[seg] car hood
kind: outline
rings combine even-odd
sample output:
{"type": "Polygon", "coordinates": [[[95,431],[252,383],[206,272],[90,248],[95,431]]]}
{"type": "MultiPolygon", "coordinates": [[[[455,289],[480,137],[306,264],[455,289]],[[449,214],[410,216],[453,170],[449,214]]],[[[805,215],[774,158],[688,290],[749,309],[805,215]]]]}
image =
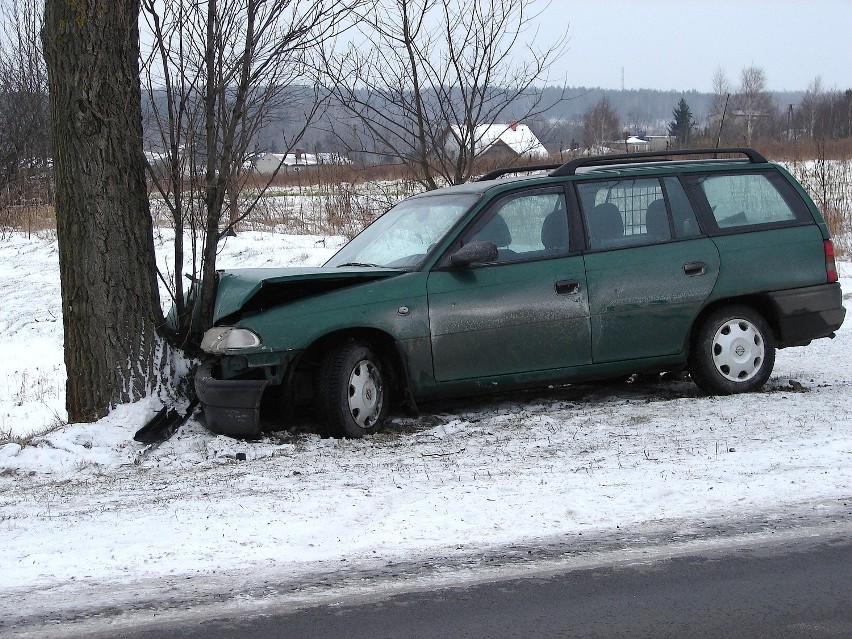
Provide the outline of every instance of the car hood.
{"type": "Polygon", "coordinates": [[[219,272],[213,322],[227,324],[237,320],[243,314],[262,311],[275,306],[338,289],[403,274],[405,271],[397,269],[356,267],[346,268],[317,267],[313,268],[287,268],[273,269],[269,268],[225,270],[219,272]]]}

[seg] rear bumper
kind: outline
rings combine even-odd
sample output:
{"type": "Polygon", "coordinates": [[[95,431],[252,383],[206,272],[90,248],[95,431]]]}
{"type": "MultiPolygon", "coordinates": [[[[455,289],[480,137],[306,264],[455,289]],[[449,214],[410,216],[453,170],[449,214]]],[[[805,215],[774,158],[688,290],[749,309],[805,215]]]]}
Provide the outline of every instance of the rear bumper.
{"type": "Polygon", "coordinates": [[[771,293],[769,294],[778,324],[779,334],[778,347],[784,347],[806,345],[812,340],[824,337],[833,337],[835,332],[843,323],[846,312],[842,302],[842,291],[839,283],[827,284],[771,293]]]}
{"type": "Polygon", "coordinates": [[[260,436],[260,405],[264,390],[269,384],[269,380],[241,380],[237,379],[225,380],[216,379],[212,373],[213,362],[205,362],[198,369],[195,376],[195,389],[203,408],[207,428],[214,432],[240,438],[254,438],[260,436]]]}

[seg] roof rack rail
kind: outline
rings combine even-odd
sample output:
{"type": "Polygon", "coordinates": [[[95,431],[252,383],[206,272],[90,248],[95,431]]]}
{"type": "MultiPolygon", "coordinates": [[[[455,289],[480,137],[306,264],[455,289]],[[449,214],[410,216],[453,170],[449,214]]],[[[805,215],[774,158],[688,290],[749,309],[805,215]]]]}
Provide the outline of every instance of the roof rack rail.
{"type": "Polygon", "coordinates": [[[678,150],[656,151],[583,157],[572,160],[564,164],[549,174],[552,177],[575,175],[577,168],[591,166],[602,166],[633,162],[640,162],[650,159],[660,158],[655,161],[661,161],[677,156],[712,155],[715,159],[720,154],[736,154],[746,156],[750,163],[767,163],[768,161],[764,156],[752,148],[744,147],[733,147],[729,148],[711,148],[678,150]]]}
{"type": "Polygon", "coordinates": [[[563,164],[546,164],[544,165],[535,165],[512,167],[506,167],[494,170],[476,179],[476,181],[481,181],[492,180],[507,174],[514,173],[541,171],[551,171],[560,168],[563,164]]]}

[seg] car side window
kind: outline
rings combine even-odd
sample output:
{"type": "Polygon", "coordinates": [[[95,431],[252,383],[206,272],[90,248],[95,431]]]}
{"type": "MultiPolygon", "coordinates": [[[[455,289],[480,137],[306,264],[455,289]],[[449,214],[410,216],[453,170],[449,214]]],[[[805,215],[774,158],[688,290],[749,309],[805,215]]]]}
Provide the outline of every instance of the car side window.
{"type": "Polygon", "coordinates": [[[488,211],[463,237],[462,245],[474,241],[490,241],[498,247],[498,263],[557,257],[568,254],[569,240],[569,228],[565,197],[563,190],[547,190],[527,191],[502,197],[488,211]]]}
{"type": "Polygon", "coordinates": [[[672,236],[670,219],[661,183],[657,178],[632,179],[586,182],[578,185],[578,193],[587,230],[589,248],[594,249],[616,248],[655,243],[670,240],[672,236]]]}
{"type": "Polygon", "coordinates": [[[773,180],[769,174],[759,173],[738,173],[706,176],[698,180],[701,191],[706,198],[713,220],[720,231],[749,226],[785,225],[796,222],[799,216],[791,204],[795,199],[782,193],[786,185],[788,191],[790,186],[779,180],[773,180]]]}

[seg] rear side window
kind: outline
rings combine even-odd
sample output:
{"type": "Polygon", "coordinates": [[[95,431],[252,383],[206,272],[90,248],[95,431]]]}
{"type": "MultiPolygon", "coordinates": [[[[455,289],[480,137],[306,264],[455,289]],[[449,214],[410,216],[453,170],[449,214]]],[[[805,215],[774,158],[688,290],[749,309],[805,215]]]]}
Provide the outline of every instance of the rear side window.
{"type": "Polygon", "coordinates": [[[586,223],[589,247],[593,250],[650,244],[670,240],[672,235],[668,211],[660,181],[655,178],[631,179],[580,183],[577,187],[582,210],[586,223]]]}
{"type": "Polygon", "coordinates": [[[785,226],[807,220],[807,213],[796,194],[792,191],[788,183],[775,174],[739,174],[706,176],[695,180],[706,200],[713,221],[720,231],[753,226],[785,226]]]}

